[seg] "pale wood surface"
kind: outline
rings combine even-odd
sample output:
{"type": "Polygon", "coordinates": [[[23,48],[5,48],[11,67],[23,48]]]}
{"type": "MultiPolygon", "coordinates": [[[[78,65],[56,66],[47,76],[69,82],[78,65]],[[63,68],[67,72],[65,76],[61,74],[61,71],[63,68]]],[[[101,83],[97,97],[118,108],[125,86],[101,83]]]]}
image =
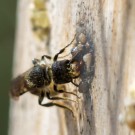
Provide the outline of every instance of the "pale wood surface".
{"type": "MultiPolygon", "coordinates": [[[[126,95],[128,86],[135,81],[135,69],[134,71],[135,63],[135,44],[135,1],[131,0],[104,0],[100,1],[94,0],[49,0],[47,3],[51,25],[51,39],[49,48],[42,43],[39,44],[32,35],[29,22],[29,0],[20,0],[18,3],[18,17],[15,52],[14,63],[14,76],[26,70],[32,66],[31,61],[34,57],[38,58],[43,54],[53,55],[72,40],[75,33],[86,30],[88,36],[94,44],[95,50],[95,75],[92,84],[92,88],[82,94],[77,91],[78,95],[82,98],[79,101],[79,108],[74,105],[74,110],[77,117],[75,121],[67,111],[65,115],[63,110],[56,108],[44,108],[39,106],[37,97],[29,94],[22,96],[18,102],[11,101],[10,110],[10,118],[9,135],[85,135],[129,135],[129,129],[124,125],[120,125],[118,119],[119,114],[122,112],[124,103],[123,102],[126,95]]],[[[76,89],[73,85],[68,85],[66,88],[72,90],[76,89]]]]}

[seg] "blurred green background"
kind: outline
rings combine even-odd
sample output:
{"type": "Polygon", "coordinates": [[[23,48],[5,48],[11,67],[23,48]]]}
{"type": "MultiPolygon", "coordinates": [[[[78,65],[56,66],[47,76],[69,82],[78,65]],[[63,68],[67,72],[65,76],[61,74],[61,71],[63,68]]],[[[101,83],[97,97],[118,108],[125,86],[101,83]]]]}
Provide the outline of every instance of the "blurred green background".
{"type": "Polygon", "coordinates": [[[12,66],[13,47],[14,43],[15,27],[15,23],[16,19],[15,20],[16,14],[16,0],[12,1],[6,0],[1,0],[0,3],[0,135],[7,135],[8,133],[8,121],[9,113],[8,115],[9,107],[9,86],[11,78],[12,66]]]}

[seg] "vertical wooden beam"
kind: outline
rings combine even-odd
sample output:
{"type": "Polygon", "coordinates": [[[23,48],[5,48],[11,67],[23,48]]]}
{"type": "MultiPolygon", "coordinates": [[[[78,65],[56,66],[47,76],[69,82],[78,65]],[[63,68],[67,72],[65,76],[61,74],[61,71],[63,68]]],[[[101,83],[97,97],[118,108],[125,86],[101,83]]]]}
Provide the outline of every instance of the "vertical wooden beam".
{"type": "Polygon", "coordinates": [[[82,99],[75,99],[79,101],[79,106],[73,105],[76,116],[75,120],[70,113],[56,108],[43,108],[37,105],[37,97],[27,94],[21,97],[18,103],[12,101],[10,109],[10,122],[9,135],[23,135],[21,134],[30,135],[44,134],[55,135],[89,135],[87,134],[96,135],[126,135],[130,132],[126,126],[120,125],[118,118],[119,114],[124,110],[124,98],[126,95],[128,87],[134,80],[135,73],[134,68],[134,54],[135,46],[134,48],[135,40],[134,36],[135,34],[135,21],[134,17],[135,9],[135,2],[130,0],[119,0],[121,1],[113,0],[101,0],[103,1],[95,0],[96,1],[90,0],[51,0],[47,2],[47,7],[51,24],[51,36],[50,45],[46,46],[43,42],[41,43],[36,42],[32,35],[29,22],[29,10],[28,10],[30,2],[26,0],[20,0],[18,7],[18,19],[16,43],[14,69],[14,76],[26,70],[32,65],[31,60],[36,57],[37,58],[44,54],[49,54],[53,55],[72,40],[75,33],[85,32],[87,37],[87,41],[93,45],[95,54],[94,61],[94,76],[92,76],[92,81],[88,79],[91,83],[89,89],[80,91],[83,93],[79,93],[78,89],[71,85],[67,85],[67,89],[76,92],[82,99]]]}

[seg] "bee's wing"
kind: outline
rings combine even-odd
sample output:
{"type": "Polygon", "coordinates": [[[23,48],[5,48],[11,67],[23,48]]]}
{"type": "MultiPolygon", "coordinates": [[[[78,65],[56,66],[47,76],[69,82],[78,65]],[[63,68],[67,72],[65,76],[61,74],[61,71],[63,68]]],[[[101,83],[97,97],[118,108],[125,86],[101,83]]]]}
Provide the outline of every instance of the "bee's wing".
{"type": "Polygon", "coordinates": [[[33,88],[35,89],[32,89],[29,91],[30,93],[35,95],[38,96],[40,95],[42,90],[44,89],[40,88],[42,89],[37,88],[33,88]]]}
{"type": "Polygon", "coordinates": [[[18,97],[23,94],[28,91],[29,91],[29,88],[27,82],[27,76],[28,76],[30,71],[31,71],[32,68],[28,70],[22,74],[18,76],[11,81],[11,85],[10,94],[14,99],[20,98],[18,97]]]}

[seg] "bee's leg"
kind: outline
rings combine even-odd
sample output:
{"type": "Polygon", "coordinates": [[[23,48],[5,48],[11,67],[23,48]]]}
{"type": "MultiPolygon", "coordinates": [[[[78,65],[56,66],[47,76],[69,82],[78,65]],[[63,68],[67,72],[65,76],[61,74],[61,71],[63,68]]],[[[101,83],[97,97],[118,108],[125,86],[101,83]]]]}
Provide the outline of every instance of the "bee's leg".
{"type": "Polygon", "coordinates": [[[45,60],[46,57],[48,59],[51,60],[51,56],[45,55],[44,54],[41,58],[41,60],[45,60]]]}
{"type": "Polygon", "coordinates": [[[39,95],[39,100],[38,101],[39,105],[46,107],[56,106],[69,110],[71,112],[72,112],[73,117],[74,117],[74,113],[73,113],[72,109],[67,106],[66,106],[62,103],[56,102],[52,101],[54,102],[50,102],[43,104],[42,103],[42,102],[44,98],[44,93],[41,93],[40,97],[39,95]]]}
{"type": "Polygon", "coordinates": [[[45,104],[40,104],[41,106],[50,107],[55,106],[62,107],[60,108],[66,109],[70,111],[72,113],[73,117],[75,117],[73,112],[72,109],[67,106],[66,106],[62,103],[53,102],[49,102],[45,104]]]}
{"type": "MultiPolygon", "coordinates": [[[[33,65],[35,66],[40,63],[40,60],[35,58],[32,60],[33,65]]],[[[48,59],[51,60],[51,56],[45,55],[44,54],[41,58],[41,60],[45,60],[46,57],[48,59]]]]}
{"type": "Polygon", "coordinates": [[[59,90],[57,89],[57,85],[54,85],[54,91],[60,93],[66,93],[74,95],[78,98],[79,98],[78,95],[72,92],[65,91],[63,90],[59,90]]]}
{"type": "Polygon", "coordinates": [[[41,61],[38,59],[34,58],[32,61],[33,65],[35,66],[41,61]]]}
{"type": "Polygon", "coordinates": [[[72,81],[70,82],[77,87],[78,87],[80,86],[72,81]]]}
{"type": "Polygon", "coordinates": [[[72,41],[62,49],[54,56],[53,61],[57,61],[59,54],[63,53],[67,47],[71,45],[75,39],[76,35],[76,33],[72,41]]]}
{"type": "Polygon", "coordinates": [[[38,101],[39,105],[42,105],[42,102],[45,96],[45,94],[42,90],[41,93],[39,96],[38,101]]]}
{"type": "Polygon", "coordinates": [[[46,95],[48,99],[53,100],[60,100],[71,101],[76,103],[77,102],[73,100],[65,97],[50,97],[50,93],[48,92],[46,92],[46,95]]]}

